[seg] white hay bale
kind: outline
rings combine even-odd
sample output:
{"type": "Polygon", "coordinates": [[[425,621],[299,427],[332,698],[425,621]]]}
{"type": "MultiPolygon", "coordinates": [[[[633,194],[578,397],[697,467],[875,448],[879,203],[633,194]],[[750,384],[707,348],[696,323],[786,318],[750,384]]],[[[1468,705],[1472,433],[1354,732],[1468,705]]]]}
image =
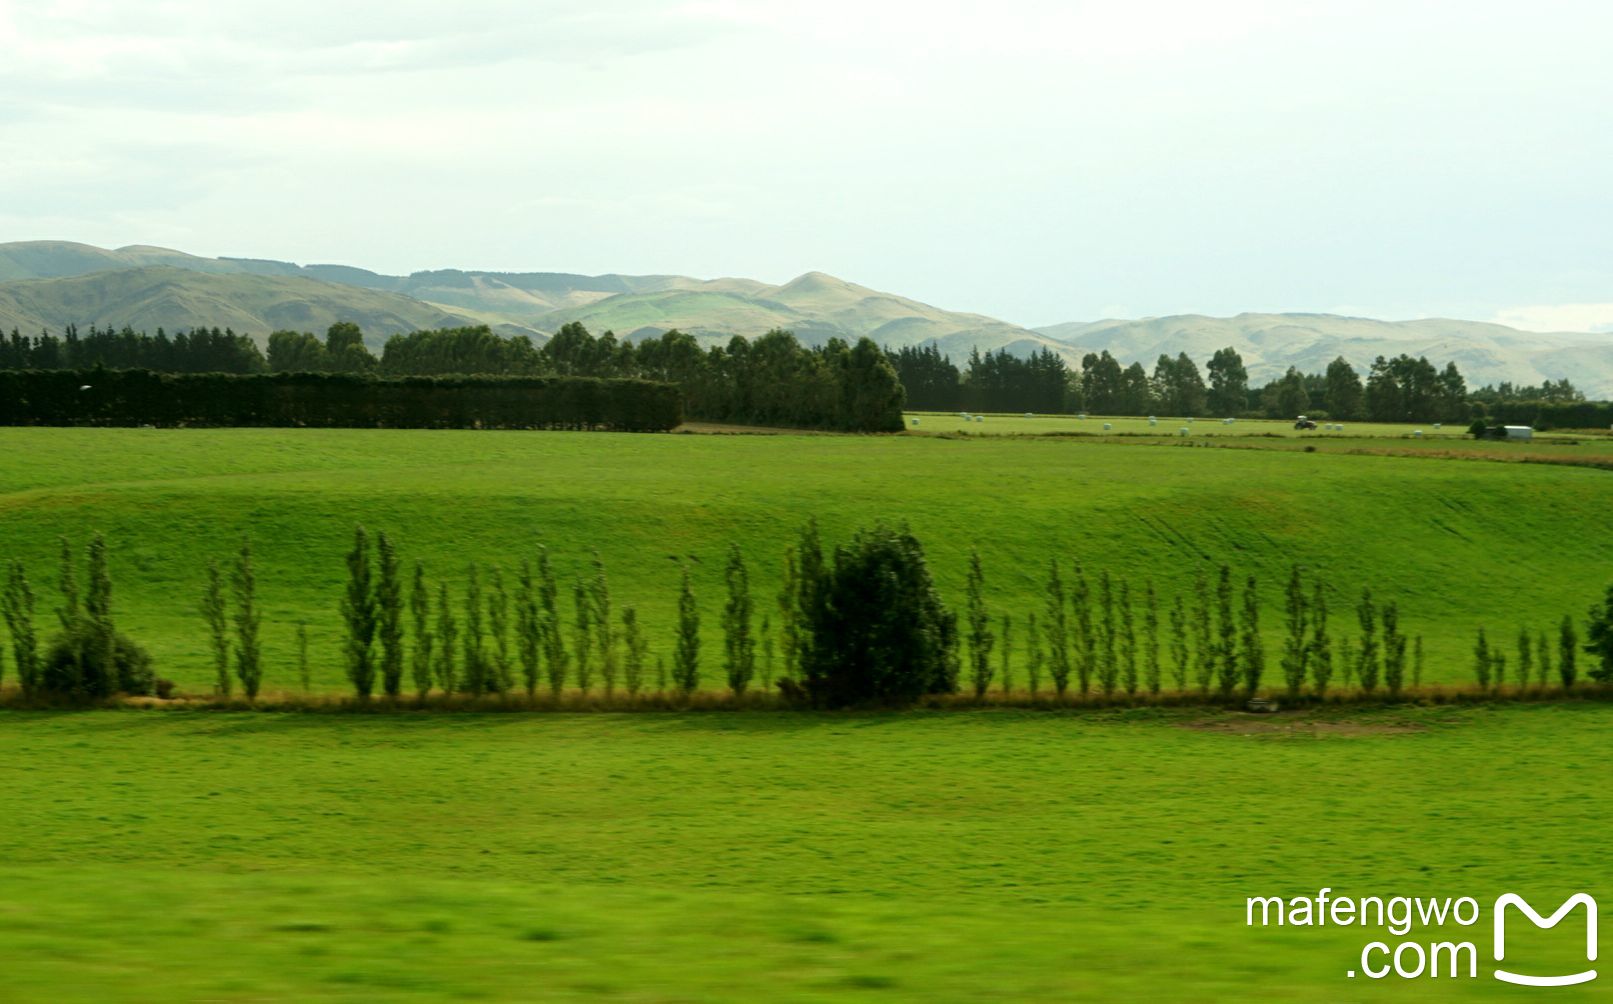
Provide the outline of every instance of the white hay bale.
{"type": "Polygon", "coordinates": [[[1178,435],[1182,437],[1187,437],[1190,433],[1190,428],[1184,426],[1179,429],[1178,435]]]}
{"type": "Polygon", "coordinates": [[[914,418],[911,420],[911,424],[916,427],[920,425],[920,418],[914,418]]]}
{"type": "Polygon", "coordinates": [[[1111,431],[1113,427],[1112,423],[1106,422],[1103,425],[1103,431],[1111,431]]]}

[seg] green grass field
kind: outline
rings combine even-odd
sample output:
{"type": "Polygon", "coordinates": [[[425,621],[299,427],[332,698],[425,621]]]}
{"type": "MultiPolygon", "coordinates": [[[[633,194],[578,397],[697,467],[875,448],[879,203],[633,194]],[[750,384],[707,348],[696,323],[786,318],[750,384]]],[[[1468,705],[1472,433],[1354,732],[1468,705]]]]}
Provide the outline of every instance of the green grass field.
{"type": "Polygon", "coordinates": [[[0,443],[0,548],[27,563],[46,612],[53,608],[57,538],[104,531],[112,541],[117,610],[124,628],[154,652],[162,674],[196,690],[212,678],[197,606],[209,558],[227,559],[247,532],[257,551],[270,691],[295,685],[290,659],[297,622],[309,624],[318,687],[340,688],[338,605],[354,523],[388,530],[408,557],[458,586],[469,559],[511,567],[543,542],[566,578],[584,571],[595,547],[607,563],[617,606],[638,605],[657,653],[668,654],[679,570],[673,559],[693,555],[704,617],[706,679],[720,681],[721,568],[727,544],[737,540],[749,557],[760,609],[771,609],[783,544],[815,512],[830,543],[879,518],[908,522],[926,544],[945,598],[961,606],[968,548],[981,548],[992,607],[1020,618],[1042,608],[1047,562],[1054,554],[1128,579],[1137,592],[1151,579],[1167,601],[1221,561],[1261,579],[1274,669],[1283,582],[1295,561],[1321,574],[1332,587],[1336,638],[1347,632],[1349,607],[1364,585],[1400,602],[1408,631],[1426,637],[1429,681],[1465,680],[1473,630],[1482,623],[1509,645],[1520,624],[1549,628],[1567,611],[1579,616],[1613,575],[1613,510],[1608,472],[1574,467],[1037,438],[625,435],[608,434],[263,430],[3,429],[0,443]]]}
{"type": "MultiPolygon", "coordinates": [[[[871,716],[769,714],[352,716],[134,712],[0,713],[0,938],[7,952],[0,997],[19,1000],[248,1000],[579,999],[658,1000],[1319,1000],[1518,999],[1519,991],[1490,980],[1489,929],[1446,926],[1439,938],[1477,943],[1479,980],[1347,980],[1368,941],[1430,940],[1430,930],[1396,938],[1376,928],[1246,928],[1244,898],[1257,895],[1474,896],[1485,909],[1505,890],[1547,907],[1582,889],[1606,902],[1612,708],[1586,705],[1364,712],[1331,718],[986,712],[871,716]]],[[[1509,938],[1509,959],[1526,973],[1582,969],[1583,926],[1509,938]]],[[[1551,991],[1553,1000],[1593,1000],[1594,988],[1551,991]]]]}

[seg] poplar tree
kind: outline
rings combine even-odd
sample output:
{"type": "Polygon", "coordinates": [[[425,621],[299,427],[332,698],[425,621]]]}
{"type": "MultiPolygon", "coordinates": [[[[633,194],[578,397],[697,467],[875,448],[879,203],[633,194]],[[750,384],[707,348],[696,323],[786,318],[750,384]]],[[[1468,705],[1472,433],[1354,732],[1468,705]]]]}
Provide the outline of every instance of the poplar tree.
{"type": "Polygon", "coordinates": [[[1122,685],[1128,695],[1134,695],[1138,687],[1138,672],[1137,645],[1133,612],[1128,582],[1121,579],[1119,600],[1120,618],[1120,664],[1122,685]]]}
{"type": "Polygon", "coordinates": [[[302,691],[305,695],[311,691],[311,678],[308,652],[309,646],[306,622],[298,622],[296,637],[298,675],[299,683],[302,691]]]}
{"type": "Polygon", "coordinates": [[[1238,631],[1233,608],[1233,590],[1229,566],[1221,565],[1217,588],[1217,614],[1218,642],[1216,646],[1217,672],[1217,681],[1220,694],[1224,697],[1229,697],[1235,688],[1239,677],[1238,642],[1238,631]]]}
{"type": "Polygon", "coordinates": [[[591,691],[593,670],[592,653],[592,607],[591,598],[586,584],[579,578],[574,583],[573,589],[574,611],[573,641],[576,669],[576,683],[582,694],[587,695],[591,691]]]}
{"type": "Polygon", "coordinates": [[[677,688],[686,696],[698,688],[700,680],[699,667],[699,614],[688,568],[685,564],[682,568],[682,585],[678,607],[677,635],[674,650],[673,678],[677,688]]]}
{"type": "Polygon", "coordinates": [[[1304,590],[1299,566],[1293,564],[1285,593],[1285,620],[1286,632],[1281,663],[1287,691],[1290,697],[1297,697],[1303,689],[1308,674],[1309,640],[1307,636],[1307,613],[1304,590]]]}
{"type": "Polygon", "coordinates": [[[625,663],[625,686],[630,696],[636,696],[643,688],[648,648],[648,642],[640,625],[635,608],[629,606],[622,610],[622,633],[626,656],[625,663]]]}
{"type": "Polygon", "coordinates": [[[1177,693],[1186,693],[1190,672],[1193,664],[1191,648],[1189,642],[1188,621],[1185,600],[1178,594],[1174,599],[1170,614],[1172,670],[1172,678],[1177,693]]]}
{"type": "Polygon", "coordinates": [[[1481,689],[1486,689],[1490,688],[1493,665],[1490,649],[1484,630],[1482,626],[1478,630],[1477,639],[1473,651],[1475,676],[1481,689]]]}
{"type": "Polygon", "coordinates": [[[199,605],[199,609],[208,628],[211,653],[213,660],[215,693],[228,698],[234,688],[230,665],[229,622],[223,575],[216,561],[208,561],[208,586],[199,605]]]}
{"type": "Polygon", "coordinates": [[[764,689],[771,691],[776,674],[775,669],[776,644],[770,615],[764,613],[760,630],[760,648],[761,652],[760,675],[764,689]]]}
{"type": "Polygon", "coordinates": [[[1005,695],[1012,692],[1011,666],[1012,634],[1012,621],[1009,614],[1005,613],[1001,615],[999,635],[1001,643],[999,649],[999,681],[1001,690],[1005,695]]]}
{"type": "Polygon", "coordinates": [[[1551,654],[1546,632],[1539,629],[1536,640],[1537,662],[1537,671],[1539,682],[1542,687],[1546,686],[1552,675],[1551,654]]]}
{"type": "Polygon", "coordinates": [[[506,693],[514,686],[509,641],[509,598],[501,570],[497,565],[489,569],[488,628],[493,650],[486,678],[488,691],[506,693]]]}
{"type": "Polygon", "coordinates": [[[1395,601],[1388,601],[1381,609],[1384,681],[1391,697],[1398,697],[1403,685],[1405,670],[1406,637],[1400,632],[1398,606],[1395,601]]]}
{"type": "Polygon", "coordinates": [[[966,605],[970,663],[970,676],[976,698],[983,697],[990,684],[993,674],[990,657],[994,642],[989,611],[984,600],[984,579],[978,549],[971,548],[970,562],[967,580],[966,605]]]}
{"type": "Polygon", "coordinates": [[[85,620],[89,628],[89,644],[94,657],[93,663],[100,678],[95,684],[96,692],[110,694],[118,691],[120,682],[114,660],[115,630],[112,617],[112,582],[109,569],[107,545],[103,534],[95,532],[88,546],[88,571],[85,607],[85,620]]]}
{"type": "Polygon", "coordinates": [[[809,518],[801,533],[795,552],[797,567],[794,595],[795,622],[797,626],[796,653],[797,664],[792,671],[802,677],[801,669],[811,662],[814,639],[813,627],[819,612],[820,599],[828,572],[823,553],[816,520],[814,516],[809,518]]]}
{"type": "Polygon", "coordinates": [[[422,699],[428,696],[432,685],[432,652],[434,639],[430,622],[430,595],[424,572],[423,564],[417,561],[414,568],[410,602],[414,642],[411,660],[411,675],[418,697],[422,699]]]}
{"type": "Polygon", "coordinates": [[[1162,688],[1161,647],[1159,633],[1158,601],[1153,581],[1149,580],[1146,584],[1144,621],[1145,685],[1150,693],[1155,695],[1159,694],[1162,688]]]}
{"type": "Polygon", "coordinates": [[[234,588],[236,640],[236,666],[237,676],[248,700],[254,700],[259,693],[262,675],[261,646],[259,636],[261,617],[255,603],[255,579],[250,540],[243,539],[233,579],[234,588]]]}
{"type": "Polygon", "coordinates": [[[468,565],[464,609],[462,649],[462,688],[473,696],[482,696],[488,688],[487,667],[483,646],[483,599],[478,566],[473,562],[468,565]]]}
{"type": "Polygon", "coordinates": [[[1328,633],[1328,607],[1323,583],[1319,580],[1313,584],[1312,596],[1308,611],[1311,630],[1311,638],[1308,650],[1308,660],[1310,664],[1314,690],[1318,697],[1324,696],[1332,678],[1334,666],[1332,641],[1328,633]]]}
{"type": "Polygon", "coordinates": [[[1027,614],[1027,681],[1030,694],[1032,698],[1036,697],[1040,688],[1042,671],[1045,660],[1045,654],[1042,642],[1042,631],[1033,611],[1027,614]]]}
{"type": "Polygon", "coordinates": [[[1530,683],[1533,676],[1533,641],[1526,627],[1520,626],[1517,643],[1518,649],[1518,678],[1521,686],[1526,686],[1530,683]]]}
{"type": "Polygon", "coordinates": [[[9,565],[5,589],[0,601],[0,611],[6,623],[11,642],[21,690],[25,697],[32,695],[39,685],[38,639],[34,621],[35,598],[21,562],[13,560],[9,565]]]}
{"type": "Polygon", "coordinates": [[[1376,608],[1369,588],[1363,588],[1361,599],[1356,609],[1360,632],[1357,678],[1359,685],[1364,692],[1371,694],[1377,687],[1381,669],[1377,631],[1376,608]]]}
{"type": "Polygon", "coordinates": [[[444,694],[450,696],[457,692],[459,683],[456,662],[456,645],[458,629],[454,615],[447,583],[439,582],[437,613],[437,639],[436,652],[433,664],[437,684],[444,694]]]}
{"type": "Polygon", "coordinates": [[[1210,692],[1218,660],[1212,627],[1212,600],[1210,586],[1207,577],[1200,568],[1195,574],[1194,589],[1193,631],[1196,669],[1195,682],[1203,695],[1207,696],[1210,692]]]}
{"type": "Polygon", "coordinates": [[[1099,670],[1098,660],[1097,636],[1094,629],[1090,588],[1080,562],[1074,562],[1071,597],[1074,615],[1071,626],[1075,651],[1075,667],[1078,678],[1080,692],[1084,695],[1089,692],[1093,674],[1099,670]]]}
{"type": "MultiPolygon", "coordinates": [[[[1100,687],[1106,696],[1112,695],[1116,687],[1118,674],[1117,647],[1117,629],[1114,599],[1111,578],[1105,569],[1100,575],[1099,604],[1099,633],[1100,645],[1097,670],[1100,687]]],[[[1087,692],[1083,684],[1083,693],[1087,692]]]]}
{"type": "Polygon", "coordinates": [[[1573,688],[1577,681],[1577,659],[1578,641],[1575,628],[1569,615],[1565,614],[1560,622],[1559,631],[1559,646],[1557,668],[1560,679],[1564,688],[1573,688]]]}
{"type": "Polygon", "coordinates": [[[618,672],[618,662],[616,645],[617,637],[612,615],[612,603],[609,585],[603,560],[596,549],[592,555],[594,574],[589,584],[590,617],[600,670],[607,698],[614,693],[618,672]]]}
{"type": "Polygon", "coordinates": [[[515,606],[516,616],[517,655],[521,665],[523,681],[529,699],[534,697],[538,686],[543,635],[536,591],[530,562],[524,559],[519,566],[515,606]]]}
{"type": "Polygon", "coordinates": [[[559,615],[559,591],[546,548],[540,546],[538,553],[538,603],[543,642],[543,662],[552,694],[557,697],[563,692],[568,670],[568,654],[566,650],[559,615]]]}
{"type": "Polygon", "coordinates": [[[785,549],[781,586],[776,600],[780,617],[780,644],[785,678],[799,677],[799,642],[802,632],[799,603],[799,577],[796,548],[792,545],[785,549]]]}
{"type": "Polygon", "coordinates": [[[1065,592],[1059,572],[1057,559],[1050,559],[1048,583],[1046,589],[1046,618],[1044,624],[1044,632],[1047,640],[1049,673],[1057,696],[1062,699],[1067,689],[1071,670],[1068,623],[1065,592]]]}
{"type": "Polygon", "coordinates": [[[1265,663],[1265,654],[1259,627],[1259,606],[1256,576],[1248,575],[1244,587],[1241,627],[1240,664],[1245,692],[1251,696],[1257,693],[1263,678],[1265,663]]]}
{"type": "Polygon", "coordinates": [[[724,638],[725,642],[724,665],[729,686],[735,697],[742,697],[755,673],[755,640],[752,634],[752,606],[747,569],[738,545],[730,543],[726,572],[727,597],[723,617],[724,638]]]}
{"type": "Polygon", "coordinates": [[[63,604],[57,608],[57,616],[70,651],[72,665],[68,689],[73,693],[82,693],[84,686],[84,653],[82,648],[83,634],[79,628],[82,617],[79,592],[75,576],[71,543],[64,536],[60,540],[60,563],[58,584],[63,604]]]}
{"type": "Polygon", "coordinates": [[[374,669],[371,650],[376,628],[376,605],[373,591],[368,536],[363,526],[355,526],[354,545],[347,557],[348,586],[340,607],[345,627],[344,654],[348,679],[361,699],[368,699],[373,691],[374,669]]]}
{"type": "Polygon", "coordinates": [[[377,634],[381,649],[380,666],[383,691],[388,698],[396,698],[400,694],[404,667],[402,589],[399,560],[395,549],[386,532],[377,532],[376,539],[378,562],[378,574],[376,585],[377,634]]]}

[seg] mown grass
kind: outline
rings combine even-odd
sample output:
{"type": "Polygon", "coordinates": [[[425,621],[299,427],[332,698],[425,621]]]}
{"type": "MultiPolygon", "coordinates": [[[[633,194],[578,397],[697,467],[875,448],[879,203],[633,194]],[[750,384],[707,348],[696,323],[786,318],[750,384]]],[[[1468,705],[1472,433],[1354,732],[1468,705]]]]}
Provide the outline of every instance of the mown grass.
{"type": "MultiPolygon", "coordinates": [[[[1479,943],[1482,979],[1409,984],[1346,979],[1366,941],[1398,941],[1375,928],[1246,929],[1243,902],[1249,895],[1474,896],[1486,907],[1505,890],[1551,905],[1582,889],[1607,901],[1611,707],[1583,704],[1254,716],[1151,710],[1078,716],[1014,711],[907,715],[373,716],[0,713],[0,939],[7,947],[0,997],[25,1000],[277,999],[978,1000],[1195,1000],[1486,999],[1519,993],[1488,978],[1488,930],[1448,927],[1441,936],[1479,943]]],[[[1538,973],[1582,968],[1583,933],[1509,939],[1509,960],[1538,973]]],[[[1553,996],[1592,1000],[1597,985],[1553,996]]]]}
{"type": "Polygon", "coordinates": [[[468,560],[512,565],[548,544],[564,578],[584,572],[596,547],[608,566],[617,607],[637,605],[658,655],[669,655],[679,560],[692,560],[703,611],[705,680],[715,688],[721,681],[719,618],[724,550],[736,540],[750,558],[759,613],[771,609],[783,544],[814,514],[829,545],[877,519],[908,522],[927,546],[943,595],[961,606],[968,549],[981,548],[992,607],[1017,617],[1016,652],[1024,653],[1023,614],[1042,609],[1047,561],[1055,554],[1129,579],[1137,592],[1151,578],[1166,601],[1190,586],[1194,572],[1224,562],[1260,578],[1274,675],[1282,584],[1295,561],[1323,576],[1332,588],[1335,639],[1350,631],[1350,607],[1363,585],[1401,604],[1405,629],[1427,637],[1428,682],[1466,681],[1473,630],[1482,622],[1509,652],[1519,624],[1547,629],[1566,612],[1579,616],[1613,575],[1613,482],[1600,470],[1259,450],[1166,448],[1064,439],[800,436],[698,436],[412,431],[0,429],[0,557],[24,560],[41,595],[41,620],[51,616],[58,536],[109,535],[121,626],[155,653],[160,673],[195,691],[212,677],[197,609],[208,558],[228,559],[245,533],[253,537],[264,616],[268,690],[292,689],[295,625],[308,622],[316,689],[341,689],[338,604],[354,522],[389,531],[405,555],[458,585],[468,560]]]}

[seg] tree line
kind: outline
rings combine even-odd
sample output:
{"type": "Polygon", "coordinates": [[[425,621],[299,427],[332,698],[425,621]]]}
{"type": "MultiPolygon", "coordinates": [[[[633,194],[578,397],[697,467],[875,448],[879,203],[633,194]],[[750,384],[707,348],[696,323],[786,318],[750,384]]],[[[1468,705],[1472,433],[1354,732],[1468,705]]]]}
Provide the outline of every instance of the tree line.
{"type": "Polygon", "coordinates": [[[646,380],[581,377],[417,377],[391,379],[345,374],[174,374],[137,370],[96,370],[92,371],[0,371],[0,425],[91,426],[153,426],[403,428],[595,429],[642,432],[671,430],[682,422],[680,393],[673,385],[646,380]]]}
{"type": "MultiPolygon", "coordinates": [[[[594,551],[584,571],[564,579],[542,545],[508,567],[472,561],[455,579],[431,576],[421,561],[408,562],[389,535],[357,526],[344,560],[344,587],[333,603],[342,623],[340,661],[354,698],[488,697],[694,695],[718,664],[722,689],[737,699],[758,688],[801,707],[904,706],[926,696],[957,693],[1125,699],[1171,694],[1219,704],[1271,692],[1317,699],[1342,691],[1395,698],[1424,684],[1424,641],[1408,630],[1399,604],[1366,590],[1342,605],[1324,579],[1293,566],[1284,585],[1279,645],[1269,650],[1257,577],[1223,565],[1198,571],[1186,592],[1164,597],[1150,579],[1139,584],[1069,559],[1050,558],[1040,606],[1033,610],[993,609],[979,552],[970,551],[962,618],[940,598],[920,543],[907,529],[876,524],[827,552],[812,521],[786,549],[777,593],[757,595],[746,554],[735,544],[726,549],[720,610],[721,649],[714,658],[702,653],[702,612],[687,562],[680,562],[673,626],[661,645],[632,604],[616,602],[602,557],[594,551]]],[[[72,545],[61,542],[54,635],[42,643],[34,588],[20,562],[9,562],[0,603],[23,696],[61,700],[96,700],[116,694],[170,694],[174,685],[155,676],[150,655],[115,626],[107,542],[97,533],[87,546],[81,587],[72,545]]],[[[264,683],[263,620],[250,541],[223,563],[211,560],[195,610],[208,636],[214,693],[257,699],[264,683]]],[[[1579,682],[1578,653],[1594,657],[1586,677],[1613,684],[1613,586],[1587,617],[1584,644],[1566,615],[1553,646],[1545,632],[1520,628],[1510,677],[1506,653],[1480,630],[1473,653],[1479,688],[1545,686],[1554,674],[1565,689],[1579,682]]],[[[295,681],[311,689],[307,624],[296,624],[295,681]]]]}

